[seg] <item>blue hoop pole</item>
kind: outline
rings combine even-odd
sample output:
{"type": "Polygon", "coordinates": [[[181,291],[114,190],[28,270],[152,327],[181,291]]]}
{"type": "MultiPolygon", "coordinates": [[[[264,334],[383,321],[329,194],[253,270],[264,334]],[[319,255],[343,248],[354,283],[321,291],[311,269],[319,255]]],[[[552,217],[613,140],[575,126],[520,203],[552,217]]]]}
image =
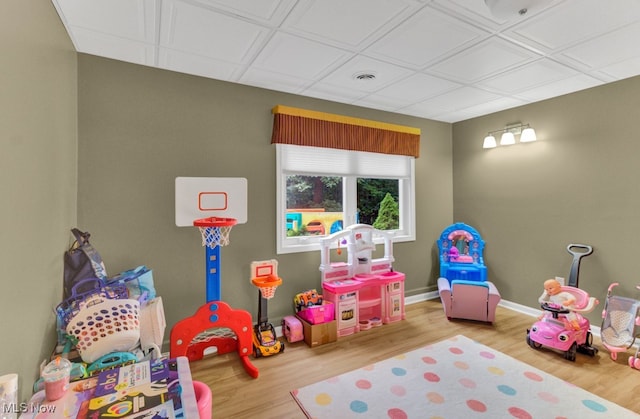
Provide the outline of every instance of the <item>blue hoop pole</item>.
{"type": "Polygon", "coordinates": [[[220,256],[220,246],[217,245],[213,248],[205,245],[206,253],[206,302],[221,301],[221,284],[220,269],[221,265],[220,256]]]}

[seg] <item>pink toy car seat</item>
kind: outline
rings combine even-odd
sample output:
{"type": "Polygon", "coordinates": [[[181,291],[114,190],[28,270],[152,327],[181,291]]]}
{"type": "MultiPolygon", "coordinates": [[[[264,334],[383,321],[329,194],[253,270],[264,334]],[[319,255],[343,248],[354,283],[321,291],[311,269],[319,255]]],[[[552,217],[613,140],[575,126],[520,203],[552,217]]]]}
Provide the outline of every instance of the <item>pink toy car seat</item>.
{"type": "Polygon", "coordinates": [[[442,302],[446,317],[449,319],[455,318],[472,320],[493,323],[495,319],[495,314],[496,308],[501,298],[500,294],[494,284],[489,281],[452,280],[450,284],[447,278],[438,278],[438,284],[439,294],[442,302]]]}

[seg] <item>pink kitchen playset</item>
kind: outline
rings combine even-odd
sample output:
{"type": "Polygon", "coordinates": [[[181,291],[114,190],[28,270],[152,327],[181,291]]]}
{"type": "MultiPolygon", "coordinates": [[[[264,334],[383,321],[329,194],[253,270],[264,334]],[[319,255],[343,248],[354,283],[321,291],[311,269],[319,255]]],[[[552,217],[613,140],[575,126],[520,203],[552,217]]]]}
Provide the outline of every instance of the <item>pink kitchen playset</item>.
{"type": "Polygon", "coordinates": [[[320,267],[324,298],[334,305],[338,337],[352,334],[363,330],[401,320],[405,318],[404,301],[404,284],[405,274],[393,270],[393,261],[392,234],[364,224],[354,224],[321,240],[321,262],[320,267]],[[340,256],[343,248],[347,250],[346,261],[331,261],[332,254],[331,249],[333,245],[338,246],[335,253],[340,256]],[[384,243],[384,254],[378,258],[373,258],[377,242],[384,243]]]}

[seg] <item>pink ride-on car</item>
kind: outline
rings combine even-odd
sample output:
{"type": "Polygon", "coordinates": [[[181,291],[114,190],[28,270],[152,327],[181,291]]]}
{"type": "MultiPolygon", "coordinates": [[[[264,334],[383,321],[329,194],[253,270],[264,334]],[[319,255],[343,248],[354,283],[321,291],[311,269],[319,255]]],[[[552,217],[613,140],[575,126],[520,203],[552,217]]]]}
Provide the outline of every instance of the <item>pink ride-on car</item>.
{"type": "Polygon", "coordinates": [[[539,301],[544,312],[542,316],[527,330],[526,337],[527,344],[536,350],[544,346],[563,352],[565,358],[571,361],[576,361],[576,351],[593,357],[599,351],[592,345],[593,337],[590,331],[590,323],[582,314],[591,312],[599,302],[585,291],[577,287],[580,259],[591,254],[593,250],[591,246],[580,244],[571,244],[567,246],[567,251],[574,256],[569,279],[568,286],[560,286],[559,282],[552,279],[545,281],[545,292],[540,296],[539,301]],[[571,297],[559,303],[557,297],[554,303],[550,296],[561,297],[571,297]],[[558,304],[567,304],[572,303],[565,307],[558,304]]]}
{"type": "Polygon", "coordinates": [[[533,324],[531,328],[527,330],[527,343],[533,348],[538,349],[544,346],[550,348],[563,352],[566,359],[571,361],[575,361],[577,352],[593,356],[599,351],[592,345],[593,337],[590,331],[590,322],[585,318],[579,315],[579,329],[575,330],[566,319],[564,315],[570,311],[560,307],[546,303],[541,306],[546,312],[542,319],[533,324]]]}

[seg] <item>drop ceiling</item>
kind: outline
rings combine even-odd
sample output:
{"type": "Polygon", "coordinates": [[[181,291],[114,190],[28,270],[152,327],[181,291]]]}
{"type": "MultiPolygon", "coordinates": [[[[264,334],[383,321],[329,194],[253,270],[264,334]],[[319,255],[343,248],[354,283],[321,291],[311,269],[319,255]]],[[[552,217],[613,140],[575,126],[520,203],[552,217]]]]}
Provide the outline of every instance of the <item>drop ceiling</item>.
{"type": "Polygon", "coordinates": [[[52,0],[77,52],[209,78],[452,123],[608,83],[640,74],[640,0],[505,0],[526,7],[527,13],[490,11],[484,0],[52,0]]]}

